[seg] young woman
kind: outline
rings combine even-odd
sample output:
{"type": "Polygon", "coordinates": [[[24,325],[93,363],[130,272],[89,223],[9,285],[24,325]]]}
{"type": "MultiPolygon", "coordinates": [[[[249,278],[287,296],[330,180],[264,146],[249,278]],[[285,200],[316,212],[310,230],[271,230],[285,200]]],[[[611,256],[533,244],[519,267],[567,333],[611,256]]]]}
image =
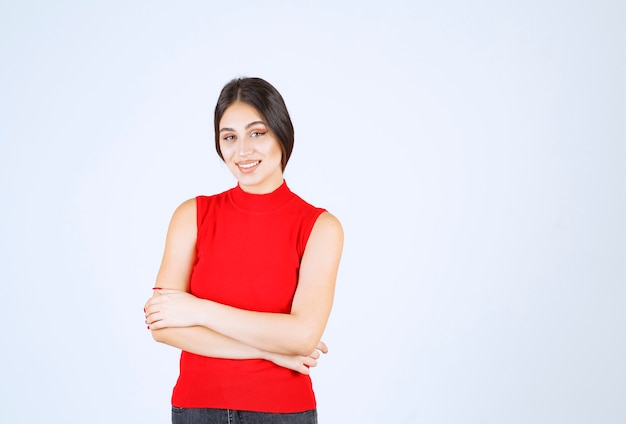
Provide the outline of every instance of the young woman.
{"type": "Polygon", "coordinates": [[[308,370],[316,365],[321,352],[326,353],[328,348],[321,340],[332,306],[336,279],[343,243],[343,232],[339,221],[325,210],[312,206],[290,191],[282,176],[294,144],[293,126],[281,95],[272,85],[258,77],[231,80],[221,91],[214,114],[216,150],[238,182],[237,186],[220,194],[193,198],[181,204],[174,213],[167,234],[165,250],[153,295],[145,305],[146,322],[155,340],[182,349],[179,377],[172,394],[172,423],[317,423],[316,402],[308,370]]]}

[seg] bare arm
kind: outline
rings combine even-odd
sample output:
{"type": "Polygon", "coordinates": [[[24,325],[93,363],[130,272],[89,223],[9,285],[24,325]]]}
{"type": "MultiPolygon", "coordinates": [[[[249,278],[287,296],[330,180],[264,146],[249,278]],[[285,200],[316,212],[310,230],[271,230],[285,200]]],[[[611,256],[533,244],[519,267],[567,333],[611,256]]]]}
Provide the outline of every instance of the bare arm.
{"type": "Polygon", "coordinates": [[[333,300],[337,273],[343,245],[343,231],[338,220],[329,213],[323,213],[316,222],[310,235],[301,264],[299,279],[290,314],[268,313],[243,310],[206,300],[196,298],[180,291],[160,290],[161,295],[153,298],[148,304],[149,311],[147,321],[153,329],[194,326],[202,326],[250,346],[265,351],[291,355],[307,355],[314,350],[319,342],[330,314],[333,300]]]}
{"type": "MultiPolygon", "coordinates": [[[[191,326],[189,327],[172,327],[159,329],[151,328],[153,338],[157,341],[200,355],[219,358],[238,359],[265,359],[290,369],[307,374],[310,367],[315,367],[321,352],[326,353],[328,349],[322,342],[305,355],[283,355],[261,350],[218,333],[205,327],[191,326]]],[[[197,228],[196,223],[196,203],[194,198],[183,203],[174,213],[168,231],[163,259],[157,277],[156,286],[182,292],[189,292],[189,282],[196,251],[197,228]]],[[[160,295],[156,290],[153,298],[160,295]]]]}
{"type": "Polygon", "coordinates": [[[152,332],[155,339],[163,343],[195,354],[217,358],[232,359],[263,359],[273,362],[278,365],[308,375],[310,368],[316,366],[321,353],[327,353],[327,346],[322,341],[309,355],[287,355],[263,351],[229,338],[204,327],[196,326],[190,327],[166,328],[152,332]]]}

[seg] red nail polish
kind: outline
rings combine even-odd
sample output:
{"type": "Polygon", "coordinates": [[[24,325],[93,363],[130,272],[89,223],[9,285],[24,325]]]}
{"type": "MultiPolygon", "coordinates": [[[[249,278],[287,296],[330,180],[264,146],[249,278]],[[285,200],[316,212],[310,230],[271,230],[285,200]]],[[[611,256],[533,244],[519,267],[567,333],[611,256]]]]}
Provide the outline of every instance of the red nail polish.
{"type": "Polygon", "coordinates": [[[147,329],[150,329],[150,326],[147,326],[147,329]]]}
{"type": "Polygon", "coordinates": [[[163,288],[159,287],[153,287],[153,290],[160,290],[163,288]]]}

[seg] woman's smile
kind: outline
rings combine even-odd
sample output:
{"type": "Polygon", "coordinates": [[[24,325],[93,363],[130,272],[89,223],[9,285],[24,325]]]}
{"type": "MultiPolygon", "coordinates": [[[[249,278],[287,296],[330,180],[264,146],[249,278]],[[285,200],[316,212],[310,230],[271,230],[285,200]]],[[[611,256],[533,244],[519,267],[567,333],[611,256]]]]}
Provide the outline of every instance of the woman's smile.
{"type": "Polygon", "coordinates": [[[256,168],[261,162],[262,161],[258,160],[256,161],[248,161],[238,162],[237,164],[242,172],[249,173],[249,172],[253,172],[256,168]]]}

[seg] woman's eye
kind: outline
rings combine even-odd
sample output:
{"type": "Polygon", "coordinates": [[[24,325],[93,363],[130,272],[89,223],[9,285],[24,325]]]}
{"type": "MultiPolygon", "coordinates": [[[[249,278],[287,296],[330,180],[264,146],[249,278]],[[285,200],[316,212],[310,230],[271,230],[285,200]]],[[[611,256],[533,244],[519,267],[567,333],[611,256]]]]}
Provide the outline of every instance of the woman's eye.
{"type": "Polygon", "coordinates": [[[222,140],[226,141],[230,141],[234,140],[234,135],[228,135],[222,138],[224,139],[222,140]]]}
{"type": "Polygon", "coordinates": [[[253,131],[251,134],[252,137],[258,137],[263,135],[267,132],[259,131],[253,131]]]}

